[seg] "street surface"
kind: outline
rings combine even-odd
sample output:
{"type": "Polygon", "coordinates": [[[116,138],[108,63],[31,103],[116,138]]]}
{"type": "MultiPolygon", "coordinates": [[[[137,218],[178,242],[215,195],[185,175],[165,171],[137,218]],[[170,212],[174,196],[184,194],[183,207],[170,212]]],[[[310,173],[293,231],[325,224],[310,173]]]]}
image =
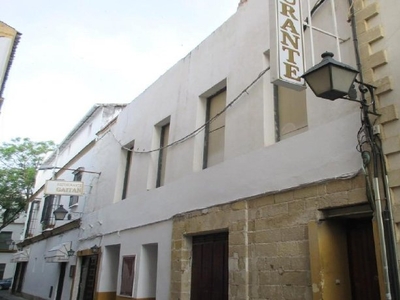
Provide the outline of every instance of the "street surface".
{"type": "Polygon", "coordinates": [[[11,295],[10,290],[0,290],[0,300],[22,300],[25,298],[14,296],[15,295],[11,295]]]}

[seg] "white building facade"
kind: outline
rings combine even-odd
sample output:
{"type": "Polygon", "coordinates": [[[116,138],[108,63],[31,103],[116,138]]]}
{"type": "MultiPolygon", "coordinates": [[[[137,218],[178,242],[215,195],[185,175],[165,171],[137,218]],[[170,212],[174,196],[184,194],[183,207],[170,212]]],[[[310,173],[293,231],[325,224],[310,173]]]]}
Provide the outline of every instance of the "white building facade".
{"type": "Polygon", "coordinates": [[[26,218],[24,212],[20,217],[10,224],[2,229],[0,233],[0,275],[1,279],[12,278],[14,275],[16,265],[13,261],[13,257],[17,250],[17,243],[21,242],[23,235],[24,225],[26,218]]]}
{"type": "MultiPolygon", "coordinates": [[[[393,215],[395,227],[399,220],[396,212],[398,195],[398,154],[400,150],[394,70],[399,61],[388,59],[397,51],[395,21],[391,13],[400,4],[371,1],[319,1],[312,6],[306,1],[276,1],[251,0],[241,3],[236,14],[162,76],[124,109],[115,121],[99,130],[89,149],[84,148],[56,165],[82,172],[86,194],[72,205],[62,202],[72,211],[70,220],[51,230],[53,237],[46,238],[46,231],[36,232],[21,244],[31,249],[21,292],[27,296],[56,299],[319,299],[385,299],[389,293],[396,299],[396,266],[386,271],[387,259],[397,266],[396,254],[385,254],[397,246],[387,241],[396,234],[387,229],[380,231],[379,213],[372,201],[382,202],[385,212],[393,215]],[[371,190],[368,170],[372,166],[359,155],[369,144],[360,117],[360,103],[342,100],[333,102],[319,99],[301,82],[300,75],[320,61],[320,54],[328,50],[342,63],[361,68],[365,82],[378,86],[375,92],[377,111],[373,111],[375,136],[380,136],[383,158],[389,171],[381,170],[383,177],[378,178],[386,189],[375,186],[371,190]],[[61,251],[57,246],[75,250],[75,255],[64,257],[66,265],[53,264],[45,292],[35,291],[37,268],[34,264],[33,245],[49,242],[44,253],[61,251]],[[274,85],[278,69],[277,53],[288,73],[297,83],[293,90],[290,83],[274,85]],[[277,14],[286,17],[281,23],[274,22],[277,14]],[[384,39],[383,28],[389,31],[390,39],[384,39]],[[64,267],[71,276],[61,278],[64,267]],[[385,196],[377,200],[377,188],[385,196]],[[80,217],[74,221],[74,212],[80,217]]],[[[65,150],[71,141],[66,139],[65,150]]]]}
{"type": "Polygon", "coordinates": [[[93,146],[96,141],[96,132],[113,122],[119,113],[125,106],[125,104],[96,104],[82,119],[58,147],[56,151],[46,160],[40,169],[37,176],[35,192],[31,199],[24,233],[25,239],[20,245],[23,249],[14,255],[14,260],[17,264],[17,269],[14,277],[13,292],[25,294],[29,297],[59,299],[69,299],[76,265],[76,254],[79,242],[81,219],[88,200],[91,196],[91,190],[100,176],[100,172],[91,171],[97,166],[93,153],[93,146]],[[83,195],[71,195],[65,192],[54,194],[47,188],[48,181],[64,184],[70,182],[84,182],[83,195]],[[68,216],[65,216],[65,220],[56,220],[53,212],[59,207],[64,207],[68,209],[68,216]]]}
{"type": "Polygon", "coordinates": [[[4,22],[0,21],[0,111],[4,101],[3,92],[4,92],[6,83],[16,51],[21,35],[18,31],[4,22]]]}
{"type": "MultiPolygon", "coordinates": [[[[17,250],[16,243],[21,241],[25,219],[25,215],[23,214],[13,222],[1,230],[0,235],[0,278],[10,278],[14,275],[15,267],[15,263],[12,262],[13,255],[17,250]]],[[[0,21],[0,113],[4,98],[3,94],[6,86],[6,82],[10,72],[12,64],[21,35],[18,31],[4,22],[0,21]]]]}

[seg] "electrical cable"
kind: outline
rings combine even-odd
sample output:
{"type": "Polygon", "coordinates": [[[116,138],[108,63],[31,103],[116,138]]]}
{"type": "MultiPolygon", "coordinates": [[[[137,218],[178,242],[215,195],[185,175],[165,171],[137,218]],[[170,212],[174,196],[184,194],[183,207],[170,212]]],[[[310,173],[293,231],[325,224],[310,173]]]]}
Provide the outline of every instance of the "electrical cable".
{"type": "MultiPolygon", "coordinates": [[[[369,113],[379,116],[376,112],[376,100],[374,97],[374,87],[370,85],[365,85],[363,82],[362,68],[356,29],[356,24],[354,8],[354,0],[349,0],[349,9],[348,20],[351,24],[356,60],[360,78],[358,82],[360,90],[363,96],[361,109],[362,119],[362,131],[364,131],[365,137],[359,138],[359,148],[363,148],[365,143],[369,145],[373,162],[373,179],[372,190],[376,205],[374,210],[379,232],[379,236],[381,244],[381,256],[386,299],[400,299],[400,291],[396,244],[395,237],[395,232],[391,210],[390,195],[386,165],[384,154],[382,150],[382,143],[379,136],[373,132],[373,126],[376,121],[371,124],[369,117],[369,113]],[[383,187],[385,202],[384,212],[381,208],[381,202],[379,181],[383,183],[383,187]],[[371,96],[371,103],[368,104],[365,98],[365,92],[369,92],[371,96]],[[368,111],[370,106],[372,106],[372,112],[368,111]],[[378,172],[378,163],[381,170],[378,172]]],[[[371,186],[369,176],[370,172],[366,172],[366,177],[367,193],[369,195],[371,186]]]]}
{"type": "Polygon", "coordinates": [[[392,212],[392,203],[389,184],[387,168],[385,158],[383,151],[381,139],[379,135],[374,135],[377,142],[377,146],[380,151],[381,164],[381,172],[382,176],[381,180],[383,184],[383,188],[385,197],[385,206],[383,211],[383,215],[385,230],[387,234],[387,245],[389,260],[391,262],[389,270],[391,277],[395,279],[391,281],[391,289],[394,299],[400,299],[400,284],[398,280],[399,276],[399,271],[398,266],[397,257],[396,253],[398,252],[395,235],[396,230],[392,212]]]}
{"type": "Polygon", "coordinates": [[[227,105],[219,112],[213,117],[196,129],[190,133],[183,137],[169,144],[159,148],[146,151],[140,151],[128,148],[123,146],[112,131],[111,129],[103,135],[100,139],[104,137],[109,131],[115,140],[119,143],[124,150],[131,151],[135,153],[142,154],[146,154],[156,152],[176,145],[182,143],[191,138],[197,135],[211,123],[219,117],[236,102],[240,99],[243,94],[248,94],[248,90],[268,71],[271,69],[268,67],[261,72],[260,72],[258,76],[243,90],[227,105]]]}

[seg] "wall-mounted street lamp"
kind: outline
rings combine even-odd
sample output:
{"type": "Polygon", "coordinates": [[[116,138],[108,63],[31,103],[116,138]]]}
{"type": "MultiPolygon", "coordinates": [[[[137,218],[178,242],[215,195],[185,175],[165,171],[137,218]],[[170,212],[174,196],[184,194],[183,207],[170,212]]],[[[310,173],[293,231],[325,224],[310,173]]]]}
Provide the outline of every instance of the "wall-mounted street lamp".
{"type": "Polygon", "coordinates": [[[356,77],[359,72],[352,67],[337,61],[333,58],[333,53],[327,52],[322,54],[322,61],[318,64],[314,66],[301,76],[307,83],[317,97],[332,100],[340,98],[361,103],[362,126],[358,133],[359,145],[357,149],[361,152],[364,164],[363,168],[366,174],[370,173],[374,175],[371,181],[367,175],[367,197],[374,212],[377,222],[379,234],[384,281],[385,287],[386,299],[400,299],[400,291],[395,232],[392,214],[392,206],[391,193],[389,187],[386,164],[381,144],[379,133],[375,132],[373,122],[370,121],[369,115],[381,116],[376,113],[374,91],[375,87],[371,85],[358,81],[356,77]],[[361,100],[357,100],[357,93],[354,87],[355,83],[359,85],[359,90],[361,93],[361,100]],[[367,101],[365,95],[368,91],[372,100],[367,101]],[[383,191],[384,197],[380,196],[383,191]],[[371,166],[371,171],[367,170],[371,166]],[[372,105],[372,111],[369,109],[372,105]]]}
{"type": "Polygon", "coordinates": [[[68,250],[66,246],[64,242],[64,247],[66,251],[67,256],[70,257],[74,256],[75,252],[72,248],[72,242],[71,240],[70,245],[68,250]]]}
{"type": "Polygon", "coordinates": [[[59,206],[56,210],[55,209],[53,213],[55,217],[55,220],[64,220],[64,219],[68,212],[67,210],[63,208],[63,205],[59,205],[59,206]]]}
{"type": "Polygon", "coordinates": [[[93,254],[95,254],[99,253],[100,249],[100,247],[96,245],[95,245],[90,248],[90,249],[93,254]]]}
{"type": "Polygon", "coordinates": [[[72,248],[68,250],[67,253],[68,257],[74,256],[75,252],[72,248]]]}
{"type": "Polygon", "coordinates": [[[304,78],[316,96],[319,97],[331,100],[335,100],[348,95],[352,87],[356,77],[359,72],[352,67],[337,61],[333,58],[333,53],[329,52],[325,52],[320,56],[323,58],[321,62],[311,68],[300,77],[304,78]]]}

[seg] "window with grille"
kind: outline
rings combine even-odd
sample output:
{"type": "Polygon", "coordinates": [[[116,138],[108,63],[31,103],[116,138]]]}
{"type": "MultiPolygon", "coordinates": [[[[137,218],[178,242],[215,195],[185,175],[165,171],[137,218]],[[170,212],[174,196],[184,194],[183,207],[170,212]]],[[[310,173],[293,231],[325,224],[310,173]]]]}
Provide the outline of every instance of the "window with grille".
{"type": "Polygon", "coordinates": [[[1,231],[3,232],[0,232],[0,250],[9,250],[12,240],[12,232],[5,231],[1,231]]]}
{"type": "Polygon", "coordinates": [[[34,235],[37,223],[38,216],[40,203],[39,201],[33,201],[31,205],[31,209],[27,225],[28,229],[25,237],[30,237],[34,235]]]}
{"type": "MultiPolygon", "coordinates": [[[[78,204],[79,200],[79,196],[75,195],[74,196],[70,196],[69,206],[71,207],[72,206],[78,204]]],[[[76,171],[74,175],[74,177],[73,181],[82,181],[82,172],[78,171],[76,171]]]]}
{"type": "Polygon", "coordinates": [[[53,223],[54,219],[53,214],[55,203],[55,196],[53,195],[49,195],[45,197],[44,202],[43,210],[42,211],[41,222],[43,226],[43,228],[46,228],[53,223]]]}

